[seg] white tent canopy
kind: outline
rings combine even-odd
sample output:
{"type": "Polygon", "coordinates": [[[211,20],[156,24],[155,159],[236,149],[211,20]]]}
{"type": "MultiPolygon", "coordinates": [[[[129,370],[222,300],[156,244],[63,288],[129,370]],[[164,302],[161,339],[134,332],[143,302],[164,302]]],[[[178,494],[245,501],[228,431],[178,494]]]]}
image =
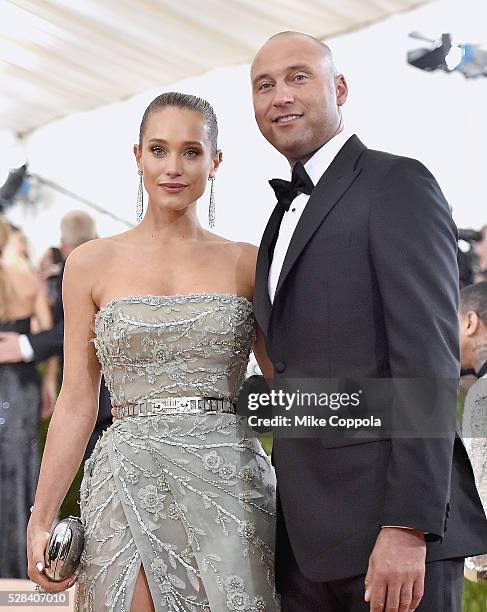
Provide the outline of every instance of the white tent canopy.
{"type": "Polygon", "coordinates": [[[0,128],[24,133],[58,118],[120,100],[151,88],[176,82],[186,77],[198,75],[218,66],[247,62],[267,37],[277,32],[290,29],[306,32],[324,39],[371,24],[395,13],[426,4],[427,0],[130,0],[2,0],[0,4],[0,128]]]}

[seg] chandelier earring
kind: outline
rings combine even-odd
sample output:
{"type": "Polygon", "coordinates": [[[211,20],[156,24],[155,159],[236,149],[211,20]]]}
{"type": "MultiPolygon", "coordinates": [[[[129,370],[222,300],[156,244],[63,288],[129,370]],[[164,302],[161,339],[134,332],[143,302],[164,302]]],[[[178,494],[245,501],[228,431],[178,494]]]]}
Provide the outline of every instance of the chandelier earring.
{"type": "Polygon", "coordinates": [[[209,176],[208,180],[211,181],[210,198],[209,209],[208,214],[209,224],[210,228],[214,228],[215,224],[215,205],[214,188],[214,184],[215,176],[209,176]]]}
{"type": "Polygon", "coordinates": [[[137,223],[141,222],[143,215],[143,173],[139,168],[138,172],[139,176],[139,185],[137,199],[136,213],[137,223]]]}

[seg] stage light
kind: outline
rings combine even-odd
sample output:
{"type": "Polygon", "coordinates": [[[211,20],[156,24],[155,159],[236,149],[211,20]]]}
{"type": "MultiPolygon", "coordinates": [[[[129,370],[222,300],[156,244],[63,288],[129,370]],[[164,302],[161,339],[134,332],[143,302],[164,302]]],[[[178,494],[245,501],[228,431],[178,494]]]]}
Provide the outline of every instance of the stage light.
{"type": "Polygon", "coordinates": [[[0,188],[0,212],[9,206],[13,203],[18,193],[21,189],[25,179],[26,179],[27,165],[25,164],[19,168],[10,171],[6,181],[0,188]]]}
{"type": "Polygon", "coordinates": [[[450,33],[443,33],[440,39],[434,40],[428,38],[417,32],[412,32],[409,37],[429,42],[431,47],[416,49],[408,52],[407,57],[408,63],[417,68],[427,71],[441,70],[448,73],[459,71],[467,78],[476,78],[482,76],[487,76],[487,45],[454,42],[450,33]]]}

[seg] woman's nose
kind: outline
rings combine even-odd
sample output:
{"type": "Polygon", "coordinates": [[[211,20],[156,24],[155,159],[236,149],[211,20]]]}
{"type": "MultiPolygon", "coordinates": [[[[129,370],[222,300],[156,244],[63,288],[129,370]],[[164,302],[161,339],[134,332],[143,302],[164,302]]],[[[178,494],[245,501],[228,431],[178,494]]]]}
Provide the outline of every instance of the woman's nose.
{"type": "Polygon", "coordinates": [[[165,171],[166,175],[173,177],[176,176],[180,176],[182,173],[182,162],[178,156],[167,156],[166,161],[165,171]]]}

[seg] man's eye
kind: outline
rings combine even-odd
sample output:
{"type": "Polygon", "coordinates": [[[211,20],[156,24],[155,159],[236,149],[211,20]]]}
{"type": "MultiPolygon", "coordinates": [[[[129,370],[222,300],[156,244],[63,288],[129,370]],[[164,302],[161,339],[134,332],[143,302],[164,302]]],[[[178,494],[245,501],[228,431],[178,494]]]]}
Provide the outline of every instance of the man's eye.
{"type": "Polygon", "coordinates": [[[271,87],[271,84],[269,83],[263,83],[259,85],[258,89],[261,90],[267,89],[271,87]]]}
{"type": "Polygon", "coordinates": [[[307,78],[306,75],[302,74],[299,74],[294,77],[295,79],[304,80],[307,78]]]}

